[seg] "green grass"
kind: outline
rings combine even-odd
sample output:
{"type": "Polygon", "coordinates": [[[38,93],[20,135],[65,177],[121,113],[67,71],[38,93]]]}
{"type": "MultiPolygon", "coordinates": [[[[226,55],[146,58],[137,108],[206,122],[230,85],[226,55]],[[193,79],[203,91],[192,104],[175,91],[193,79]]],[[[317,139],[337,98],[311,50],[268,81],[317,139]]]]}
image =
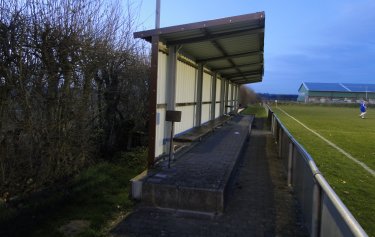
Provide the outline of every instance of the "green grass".
{"type": "Polygon", "coordinates": [[[253,105],[249,105],[245,110],[241,111],[241,114],[246,115],[255,115],[255,117],[259,118],[263,118],[267,117],[267,114],[265,108],[262,106],[257,105],[259,104],[255,104],[253,105]]]}
{"type": "Polygon", "coordinates": [[[123,216],[131,210],[134,205],[133,201],[129,199],[129,180],[140,172],[145,168],[146,154],[145,149],[140,149],[134,152],[121,154],[116,158],[114,162],[102,162],[91,167],[84,171],[72,180],[62,189],[58,189],[54,192],[50,193],[44,197],[39,197],[34,200],[28,200],[22,203],[22,207],[5,207],[4,204],[0,204],[0,220],[7,230],[5,234],[0,231],[0,235],[7,236],[64,236],[58,229],[63,225],[72,220],[84,220],[90,222],[90,226],[82,233],[78,236],[106,236],[112,221],[123,216]]]}
{"type": "Polygon", "coordinates": [[[364,163],[373,170],[375,169],[375,111],[369,109],[366,119],[359,119],[359,108],[350,107],[346,107],[299,105],[280,105],[272,108],[277,115],[298,142],[300,142],[313,158],[319,169],[338,195],[368,234],[370,236],[375,236],[375,178],[360,166],[352,161],[302,126],[283,113],[278,107],[282,109],[309,127],[350,154],[355,158],[364,163]]]}

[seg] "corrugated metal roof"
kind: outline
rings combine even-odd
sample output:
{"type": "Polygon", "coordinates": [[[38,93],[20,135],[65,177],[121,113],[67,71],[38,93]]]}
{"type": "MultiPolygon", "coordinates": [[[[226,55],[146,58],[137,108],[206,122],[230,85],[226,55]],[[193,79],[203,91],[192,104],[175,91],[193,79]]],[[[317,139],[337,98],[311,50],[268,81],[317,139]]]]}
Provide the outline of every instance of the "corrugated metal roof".
{"type": "Polygon", "coordinates": [[[264,56],[263,58],[264,42],[265,12],[255,13],[213,20],[175,26],[151,30],[133,33],[135,38],[141,38],[151,42],[153,36],[158,36],[163,43],[168,46],[178,45],[182,46],[180,50],[184,53],[194,58],[197,63],[202,63],[212,70],[221,74],[221,76],[238,84],[242,84],[261,81],[263,76],[264,68],[264,56]],[[235,69],[235,71],[229,73],[228,67],[235,69]]]}
{"type": "Polygon", "coordinates": [[[350,90],[350,91],[357,92],[375,92],[375,84],[358,84],[348,83],[344,83],[342,84],[350,90]]]}
{"type": "Polygon", "coordinates": [[[342,92],[375,92],[375,84],[369,84],[349,83],[321,83],[305,82],[301,85],[300,89],[303,85],[308,91],[323,91],[342,92]]]}

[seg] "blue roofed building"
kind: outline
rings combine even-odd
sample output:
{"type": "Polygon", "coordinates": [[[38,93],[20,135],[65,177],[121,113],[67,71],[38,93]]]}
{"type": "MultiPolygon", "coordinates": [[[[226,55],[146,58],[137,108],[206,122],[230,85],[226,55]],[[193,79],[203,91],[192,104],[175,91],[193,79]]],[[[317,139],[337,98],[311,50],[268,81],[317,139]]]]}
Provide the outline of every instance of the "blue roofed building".
{"type": "Polygon", "coordinates": [[[323,83],[303,82],[299,88],[299,93],[297,101],[301,102],[310,103],[357,103],[361,100],[366,100],[368,103],[375,104],[375,84],[368,84],[346,83],[323,83]]]}

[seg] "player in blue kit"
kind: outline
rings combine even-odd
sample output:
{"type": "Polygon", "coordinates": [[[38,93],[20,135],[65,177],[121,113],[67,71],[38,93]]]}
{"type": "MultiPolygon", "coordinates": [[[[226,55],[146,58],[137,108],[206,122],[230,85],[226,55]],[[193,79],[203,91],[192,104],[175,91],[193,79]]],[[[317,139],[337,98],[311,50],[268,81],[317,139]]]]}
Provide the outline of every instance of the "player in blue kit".
{"type": "Polygon", "coordinates": [[[360,110],[361,114],[359,115],[363,120],[365,117],[365,115],[367,111],[367,107],[365,102],[363,99],[360,104],[360,110]]]}

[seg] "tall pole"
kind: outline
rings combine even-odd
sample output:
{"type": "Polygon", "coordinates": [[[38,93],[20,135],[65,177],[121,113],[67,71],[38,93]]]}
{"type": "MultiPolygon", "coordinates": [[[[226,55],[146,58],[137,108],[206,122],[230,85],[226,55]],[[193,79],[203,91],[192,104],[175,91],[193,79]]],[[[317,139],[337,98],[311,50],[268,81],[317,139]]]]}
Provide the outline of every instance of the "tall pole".
{"type": "Polygon", "coordinates": [[[156,12],[155,23],[155,27],[156,29],[160,28],[160,1],[162,0],[156,0],[156,12]]]}

